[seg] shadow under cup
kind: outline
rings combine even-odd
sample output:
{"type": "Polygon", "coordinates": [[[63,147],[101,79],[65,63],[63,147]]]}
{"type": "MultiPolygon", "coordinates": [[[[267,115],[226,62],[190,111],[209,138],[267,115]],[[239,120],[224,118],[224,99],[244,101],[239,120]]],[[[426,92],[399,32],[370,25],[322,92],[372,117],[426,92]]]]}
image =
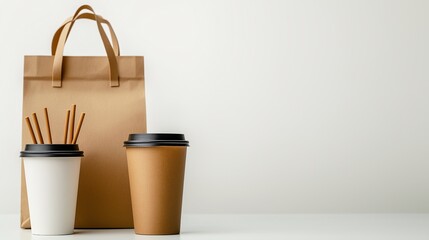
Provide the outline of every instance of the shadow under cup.
{"type": "Polygon", "coordinates": [[[21,152],[20,156],[23,160],[29,207],[32,234],[39,235],[57,235],[72,234],[74,230],[75,217],[78,187],[81,160],[83,153],[79,148],[77,144],[27,144],[24,151],[21,152]]]}
{"type": "Polygon", "coordinates": [[[150,133],[152,134],[130,134],[128,141],[123,142],[126,148],[133,214],[134,226],[136,234],[160,235],[171,234],[179,234],[180,230],[183,188],[187,147],[190,145],[185,139],[183,134],[150,133]]]}

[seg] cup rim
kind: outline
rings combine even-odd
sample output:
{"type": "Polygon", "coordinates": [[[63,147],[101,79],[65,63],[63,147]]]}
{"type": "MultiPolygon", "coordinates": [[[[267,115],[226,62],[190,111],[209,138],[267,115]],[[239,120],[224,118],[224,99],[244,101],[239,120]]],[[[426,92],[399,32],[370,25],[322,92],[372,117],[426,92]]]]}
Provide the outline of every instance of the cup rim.
{"type": "Polygon", "coordinates": [[[20,157],[83,157],[83,151],[80,151],[79,148],[78,144],[26,144],[24,150],[20,152],[20,157]]]}
{"type": "Polygon", "coordinates": [[[124,141],[124,147],[146,147],[167,146],[183,146],[188,147],[190,142],[186,140],[184,134],[174,133],[133,133],[128,135],[128,141],[124,141]]]}

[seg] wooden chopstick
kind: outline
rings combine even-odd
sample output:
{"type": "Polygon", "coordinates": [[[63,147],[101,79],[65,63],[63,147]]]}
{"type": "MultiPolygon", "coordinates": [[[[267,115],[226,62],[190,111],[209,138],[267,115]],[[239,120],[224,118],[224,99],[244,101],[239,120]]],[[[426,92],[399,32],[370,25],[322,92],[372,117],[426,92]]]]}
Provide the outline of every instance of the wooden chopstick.
{"type": "Polygon", "coordinates": [[[76,132],[74,136],[74,138],[72,142],[72,144],[76,144],[81,128],[84,120],[85,114],[86,113],[82,113],[80,117],[76,132]]]}
{"type": "Polygon", "coordinates": [[[48,111],[48,110],[45,106],[44,111],[45,115],[46,125],[48,136],[48,143],[51,144],[52,144],[52,138],[50,126],[48,111]]]}
{"type": "MultiPolygon", "coordinates": [[[[72,110],[67,110],[64,128],[64,133],[63,144],[76,144],[81,130],[86,113],[81,113],[81,114],[75,133],[74,130],[76,110],[76,104],[72,104],[72,110]]],[[[30,118],[28,117],[25,118],[27,127],[28,127],[33,144],[44,144],[44,140],[36,113],[32,113],[33,120],[35,125],[35,129],[37,134],[38,142],[37,140],[33,128],[30,118]]],[[[45,106],[44,112],[46,123],[46,128],[48,136],[48,143],[51,144],[53,143],[50,122],[49,117],[48,110],[45,106]]]]}
{"type": "Polygon", "coordinates": [[[63,143],[66,144],[67,144],[67,140],[68,128],[69,124],[70,110],[67,110],[66,118],[65,120],[64,135],[63,143]]]}
{"type": "Polygon", "coordinates": [[[73,104],[72,107],[70,123],[69,132],[69,139],[68,143],[72,143],[74,138],[74,130],[75,120],[76,108],[76,104],[73,104]]]}
{"type": "Polygon", "coordinates": [[[37,144],[37,141],[35,136],[34,133],[31,123],[30,119],[31,118],[27,117],[25,118],[28,129],[29,129],[30,135],[32,139],[33,144],[37,144]]]}
{"type": "Polygon", "coordinates": [[[44,144],[43,136],[42,135],[39,124],[36,113],[34,113],[32,114],[33,118],[34,122],[35,122],[36,132],[38,136],[38,141],[39,139],[40,144],[44,144]]]}

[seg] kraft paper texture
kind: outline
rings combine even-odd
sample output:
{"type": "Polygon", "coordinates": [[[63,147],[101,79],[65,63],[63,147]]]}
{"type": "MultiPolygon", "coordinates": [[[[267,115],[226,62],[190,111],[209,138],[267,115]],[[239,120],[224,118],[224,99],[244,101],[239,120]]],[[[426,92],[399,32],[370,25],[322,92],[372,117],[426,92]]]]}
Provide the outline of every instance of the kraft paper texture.
{"type": "Polygon", "coordinates": [[[185,167],[187,147],[181,146],[161,146],[157,147],[127,147],[128,164],[134,217],[134,226],[136,234],[176,234],[180,233],[182,201],[185,167]]]}
{"type": "MultiPolygon", "coordinates": [[[[24,56],[24,70],[23,119],[35,111],[38,115],[42,133],[46,135],[43,113],[43,108],[47,107],[49,111],[53,143],[62,143],[66,111],[71,108],[71,104],[77,104],[76,123],[81,112],[86,112],[85,122],[82,127],[78,142],[80,149],[84,151],[84,157],[81,164],[76,216],[76,228],[133,228],[133,223],[126,155],[123,143],[129,133],[146,132],[145,96],[144,79],[144,60],[142,56],[119,56],[119,50],[115,50],[117,65],[111,63],[111,57],[102,56],[96,57],[66,56],[62,58],[61,88],[53,83],[53,65],[55,56],[24,56]],[[113,87],[111,85],[112,71],[119,76],[113,87]],[[117,66],[113,71],[108,70],[113,66],[117,66]]],[[[31,228],[24,171],[22,167],[21,208],[21,228],[31,228]]],[[[24,121],[22,128],[22,147],[32,142],[24,121]]],[[[59,40],[59,46],[63,48],[66,40],[63,33],[59,40]]],[[[96,19],[97,15],[89,14],[88,19],[96,19]]],[[[93,9],[88,6],[83,6],[82,9],[93,9]]],[[[107,49],[112,47],[104,45],[107,49]]],[[[103,19],[102,23],[108,22],[103,19]]]]}

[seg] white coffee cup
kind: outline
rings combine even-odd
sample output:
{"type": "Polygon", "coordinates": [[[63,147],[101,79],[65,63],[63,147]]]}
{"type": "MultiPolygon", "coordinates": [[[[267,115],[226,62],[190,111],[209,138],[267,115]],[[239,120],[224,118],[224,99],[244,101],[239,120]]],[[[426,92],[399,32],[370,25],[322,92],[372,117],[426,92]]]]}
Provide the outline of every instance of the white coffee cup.
{"type": "Polygon", "coordinates": [[[59,235],[72,234],[74,231],[77,195],[81,160],[83,152],[79,150],[78,145],[72,144],[27,144],[24,152],[20,152],[23,159],[29,207],[31,227],[32,234],[39,235],[59,235]]]}

